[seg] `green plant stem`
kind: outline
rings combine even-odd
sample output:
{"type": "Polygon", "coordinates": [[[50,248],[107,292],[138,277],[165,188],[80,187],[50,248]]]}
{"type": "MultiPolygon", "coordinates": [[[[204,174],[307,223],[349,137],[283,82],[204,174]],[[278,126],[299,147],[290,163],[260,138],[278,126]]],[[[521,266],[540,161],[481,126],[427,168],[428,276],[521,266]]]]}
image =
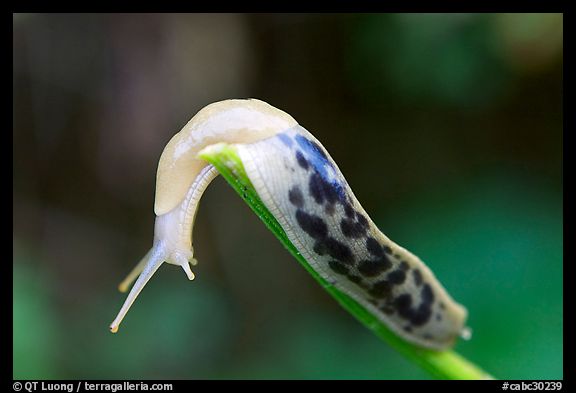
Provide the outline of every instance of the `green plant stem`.
{"type": "Polygon", "coordinates": [[[452,350],[442,351],[436,351],[427,349],[411,344],[395,334],[374,315],[353,299],[330,284],[317,273],[289,240],[281,226],[259,198],[245,171],[244,167],[233,145],[220,143],[208,147],[199,153],[199,157],[211,163],[244,200],[287,249],[318,282],[331,295],[349,312],[378,336],[409,359],[437,378],[444,379],[493,379],[490,375],[452,350]]]}

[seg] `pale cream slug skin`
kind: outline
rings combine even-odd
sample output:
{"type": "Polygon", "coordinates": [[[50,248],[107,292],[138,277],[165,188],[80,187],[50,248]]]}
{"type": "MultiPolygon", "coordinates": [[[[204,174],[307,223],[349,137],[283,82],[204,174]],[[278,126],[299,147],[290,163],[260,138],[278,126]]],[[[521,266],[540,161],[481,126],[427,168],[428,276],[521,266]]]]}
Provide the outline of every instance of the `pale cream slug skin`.
{"type": "Polygon", "coordinates": [[[218,174],[213,166],[198,158],[198,152],[222,141],[234,146],[259,197],[283,228],[289,239],[311,265],[323,278],[360,303],[400,336],[408,341],[427,348],[438,350],[450,348],[458,337],[466,334],[467,310],[452,299],[427,266],[416,256],[392,241],[380,231],[357,200],[337,165],[317,139],[286,113],[260,100],[249,99],[222,101],[205,106],[168,142],[158,164],[155,205],[156,221],[153,247],[119,286],[124,291],[137,279],[117,317],[110,326],[111,332],[116,332],[122,320],[142,289],[163,262],[181,266],[191,281],[195,277],[189,266],[197,263],[193,257],[192,230],[199,201],[205,189],[218,174]]]}

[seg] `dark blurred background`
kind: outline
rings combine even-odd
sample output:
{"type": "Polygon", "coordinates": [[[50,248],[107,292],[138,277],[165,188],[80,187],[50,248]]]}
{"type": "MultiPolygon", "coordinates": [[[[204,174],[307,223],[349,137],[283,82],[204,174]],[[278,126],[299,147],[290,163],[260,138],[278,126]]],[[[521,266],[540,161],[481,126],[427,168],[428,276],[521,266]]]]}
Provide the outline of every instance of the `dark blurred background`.
{"type": "Polygon", "coordinates": [[[427,374],[388,347],[339,307],[288,253],[221,177],[207,190],[195,226],[196,281],[189,282],[180,268],[165,264],[146,287],[115,336],[107,330],[125,298],[116,286],[152,244],[155,170],[164,145],[203,106],[222,99],[257,97],[287,112],[320,139],[341,168],[362,204],[385,234],[426,261],[456,300],[468,307],[472,340],[458,343],[456,350],[498,377],[509,379],[562,378],[562,60],[563,20],[561,14],[129,14],[100,15],[13,14],[13,378],[219,378],[428,378],[427,374]]]}

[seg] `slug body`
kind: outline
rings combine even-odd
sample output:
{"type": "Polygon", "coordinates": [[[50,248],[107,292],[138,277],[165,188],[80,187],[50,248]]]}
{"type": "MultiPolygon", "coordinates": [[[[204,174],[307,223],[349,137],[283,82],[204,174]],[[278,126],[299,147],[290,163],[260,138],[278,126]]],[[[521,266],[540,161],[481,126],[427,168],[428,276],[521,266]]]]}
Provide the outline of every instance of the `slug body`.
{"type": "Polygon", "coordinates": [[[284,230],[289,239],[309,263],[324,279],[368,309],[398,335],[411,342],[431,349],[442,350],[451,347],[458,336],[466,335],[467,310],[452,299],[425,264],[416,256],[388,239],[376,226],[357,200],[338,167],[318,140],[287,114],[261,101],[252,100],[228,100],[209,105],[198,113],[167,145],[159,162],[155,205],[156,221],[153,247],[120,286],[123,291],[139,276],[118,316],[110,328],[114,332],[136,297],[149,279],[164,261],[182,266],[190,279],[195,278],[188,264],[194,264],[192,244],[192,229],[199,200],[204,190],[217,173],[213,166],[197,158],[198,151],[215,143],[224,142],[233,144],[259,197],[284,230]]]}

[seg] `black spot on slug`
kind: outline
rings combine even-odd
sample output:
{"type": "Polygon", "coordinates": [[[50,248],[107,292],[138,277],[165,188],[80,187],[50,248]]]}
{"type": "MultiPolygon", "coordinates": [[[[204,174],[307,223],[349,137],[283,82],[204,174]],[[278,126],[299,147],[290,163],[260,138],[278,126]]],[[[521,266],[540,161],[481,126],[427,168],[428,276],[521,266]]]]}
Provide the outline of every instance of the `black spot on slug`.
{"type": "Polygon", "coordinates": [[[429,306],[428,305],[422,304],[412,313],[410,320],[415,326],[420,326],[426,323],[430,319],[431,315],[431,310],[429,306]]]}
{"type": "Polygon", "coordinates": [[[406,319],[410,319],[412,312],[411,306],[412,304],[412,298],[410,294],[403,294],[399,296],[394,300],[394,304],[397,310],[399,315],[406,319]]]}
{"type": "Polygon", "coordinates": [[[358,223],[348,219],[343,218],[340,223],[340,227],[343,235],[349,238],[358,238],[363,237],[366,233],[366,228],[362,225],[358,223]]]}
{"type": "Polygon", "coordinates": [[[422,275],[419,269],[414,269],[412,273],[413,275],[414,281],[417,286],[421,286],[423,281],[422,275]]]}
{"type": "Polygon", "coordinates": [[[359,263],[358,269],[360,273],[367,277],[370,277],[375,276],[379,274],[386,269],[380,264],[374,261],[363,261],[359,263]]]}
{"type": "Polygon", "coordinates": [[[369,291],[370,295],[376,298],[389,298],[391,294],[392,286],[388,281],[384,280],[375,283],[369,291]]]}
{"type": "Polygon", "coordinates": [[[321,173],[316,171],[309,177],[309,190],[316,203],[321,204],[325,201],[329,204],[333,204],[345,198],[344,188],[337,182],[333,182],[327,181],[321,173]]]}
{"type": "Polygon", "coordinates": [[[304,203],[304,199],[301,191],[299,187],[295,186],[291,188],[288,195],[289,197],[289,201],[295,206],[299,208],[303,207],[304,203]]]}
{"type": "Polygon", "coordinates": [[[409,333],[413,331],[412,327],[409,325],[407,325],[403,327],[403,330],[409,333]]]}
{"type": "Polygon", "coordinates": [[[346,275],[348,274],[348,267],[347,267],[343,264],[337,261],[332,261],[329,261],[329,267],[335,272],[339,274],[346,275]]]}
{"type": "Polygon", "coordinates": [[[320,183],[321,179],[322,180],[318,174],[317,173],[313,173],[310,177],[310,181],[308,183],[308,189],[310,190],[310,194],[313,197],[317,204],[321,205],[324,201],[324,194],[322,191],[322,186],[320,183]]]}
{"type": "Polygon", "coordinates": [[[353,262],[353,257],[350,248],[343,243],[335,239],[329,237],[323,242],[326,249],[327,253],[332,257],[342,262],[349,263],[353,262]]]}
{"type": "Polygon", "coordinates": [[[314,245],[313,247],[313,251],[317,254],[321,256],[325,255],[326,253],[325,247],[324,246],[322,242],[317,241],[314,245]]]}
{"type": "Polygon", "coordinates": [[[355,212],[356,219],[354,220],[350,218],[343,218],[340,224],[341,230],[343,235],[349,238],[360,238],[366,236],[367,230],[369,225],[367,220],[365,216],[357,212],[355,212]]]}
{"type": "Polygon", "coordinates": [[[321,177],[318,173],[314,173],[310,176],[309,183],[309,191],[312,196],[317,204],[323,204],[324,200],[323,184],[322,183],[323,179],[321,177]]]}
{"type": "Polygon", "coordinates": [[[317,216],[308,214],[303,211],[299,209],[296,213],[296,219],[300,227],[309,235],[315,239],[322,239],[326,237],[328,230],[326,225],[323,219],[317,216]]]}
{"type": "Polygon", "coordinates": [[[350,281],[354,283],[361,285],[359,286],[364,286],[360,284],[362,284],[362,278],[359,276],[351,274],[350,274],[347,276],[349,280],[350,281]]]}
{"type": "Polygon", "coordinates": [[[442,315],[438,313],[437,315],[436,313],[436,319],[437,321],[441,321],[442,319],[442,315]]]}
{"type": "Polygon", "coordinates": [[[433,303],[434,299],[434,294],[430,286],[427,282],[423,287],[421,291],[421,293],[422,303],[425,304],[429,305],[433,303]]]}
{"type": "Polygon", "coordinates": [[[381,273],[391,268],[393,264],[388,260],[386,256],[384,256],[376,260],[367,260],[361,261],[358,267],[359,272],[365,276],[370,277],[376,276],[381,273]]]}
{"type": "Polygon", "coordinates": [[[350,204],[346,202],[344,206],[344,211],[346,215],[348,218],[352,218],[353,217],[355,212],[351,205],[350,204]]]}
{"type": "Polygon", "coordinates": [[[368,221],[365,216],[357,212],[356,215],[357,222],[358,222],[361,227],[366,228],[368,227],[368,221]]]}
{"type": "Polygon", "coordinates": [[[340,183],[336,182],[324,182],[324,193],[329,204],[333,204],[342,201],[345,197],[345,193],[344,189],[340,183]]]}
{"type": "Polygon", "coordinates": [[[384,251],[382,247],[378,242],[377,240],[372,237],[368,237],[366,240],[366,248],[369,253],[377,257],[381,257],[384,255],[384,251]]]}
{"type": "Polygon", "coordinates": [[[420,326],[426,323],[430,319],[431,315],[431,309],[430,304],[424,302],[420,304],[417,308],[412,308],[412,298],[410,294],[403,294],[394,299],[394,304],[396,307],[399,315],[403,318],[411,322],[415,326],[420,326]]]}
{"type": "Polygon", "coordinates": [[[298,163],[300,167],[306,170],[308,170],[309,166],[309,164],[305,157],[303,156],[302,152],[298,150],[297,152],[296,150],[296,158],[298,163]]]}
{"type": "Polygon", "coordinates": [[[385,245],[386,246],[383,246],[384,251],[389,255],[392,255],[392,251],[390,247],[385,245]]]}
{"type": "Polygon", "coordinates": [[[322,239],[317,240],[313,247],[314,252],[322,256],[327,254],[331,257],[340,262],[348,264],[352,264],[354,260],[351,250],[348,246],[341,242],[329,236],[322,239]]]}
{"type": "Polygon", "coordinates": [[[334,171],[333,164],[329,160],[327,155],[321,146],[316,143],[308,139],[301,135],[296,135],[295,138],[296,141],[302,150],[309,164],[314,168],[315,172],[319,173],[322,177],[326,178],[328,174],[328,168],[330,168],[334,171]]]}
{"type": "Polygon", "coordinates": [[[406,261],[402,261],[400,264],[399,269],[405,272],[407,272],[409,269],[409,265],[406,261]]]}
{"type": "Polygon", "coordinates": [[[387,275],[387,278],[390,282],[391,283],[395,285],[399,285],[403,283],[406,279],[406,275],[404,271],[400,270],[396,270],[391,272],[387,275]]]}

